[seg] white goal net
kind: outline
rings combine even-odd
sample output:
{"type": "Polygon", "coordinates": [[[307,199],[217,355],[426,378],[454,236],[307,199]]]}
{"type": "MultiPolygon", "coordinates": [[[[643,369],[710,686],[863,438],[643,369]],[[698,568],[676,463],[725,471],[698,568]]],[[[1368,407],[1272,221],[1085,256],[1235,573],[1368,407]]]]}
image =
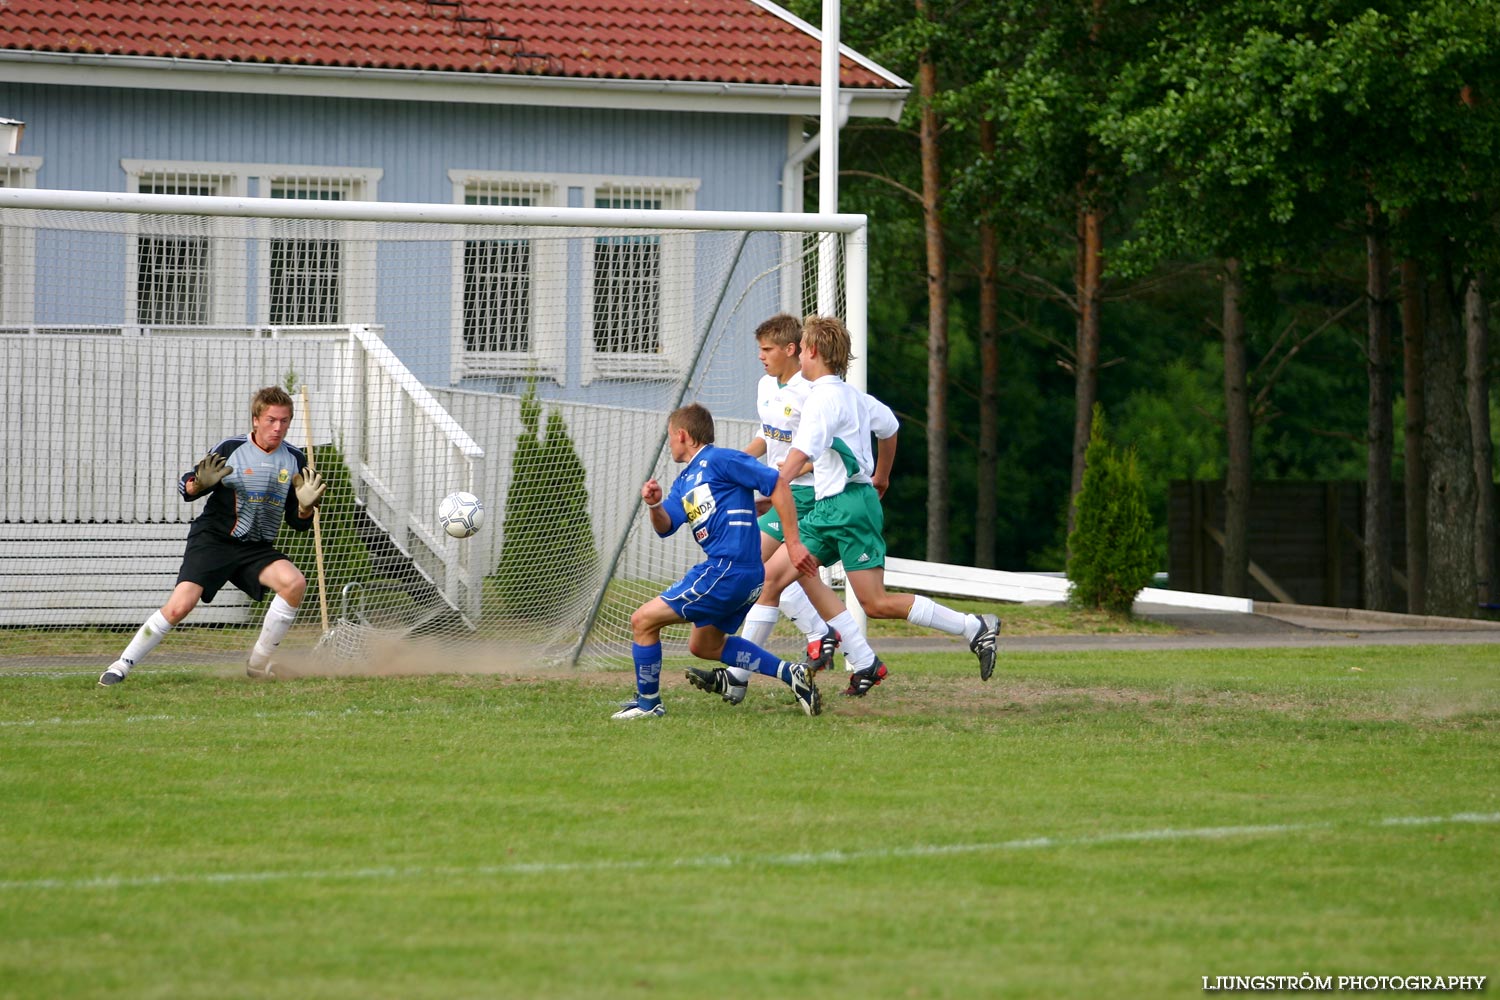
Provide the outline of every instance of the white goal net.
{"type": "MultiPolygon", "coordinates": [[[[0,382],[9,440],[0,453],[0,657],[92,657],[104,667],[175,586],[189,523],[204,505],[179,498],[177,480],[221,440],[250,431],[250,398],[273,384],[290,390],[296,410],[288,442],[307,450],[330,486],[313,532],[282,531],[277,543],[309,581],[285,655],[348,664],[396,650],[441,670],[455,650],[523,667],[629,664],[629,614],[700,557],[687,531],[660,541],[641,515],[640,483],[676,476],[665,447],[666,415],[683,402],[703,402],[717,417],[717,444],[743,448],[755,434],[756,325],[776,312],[837,312],[860,334],[864,323],[863,217],[669,212],[654,190],[619,191],[611,209],[530,209],[524,191],[476,189],[462,206],[361,203],[290,190],[278,199],[199,198],[193,177],[169,177],[139,195],[0,189],[0,382]],[[465,540],[444,533],[438,504],[453,491],[474,493],[486,507],[482,529],[465,540]]],[[[265,608],[229,585],[187,617],[152,656],[152,663],[241,662],[260,629],[265,608]]],[[[685,648],[685,628],[665,635],[669,653],[685,648]]]]}

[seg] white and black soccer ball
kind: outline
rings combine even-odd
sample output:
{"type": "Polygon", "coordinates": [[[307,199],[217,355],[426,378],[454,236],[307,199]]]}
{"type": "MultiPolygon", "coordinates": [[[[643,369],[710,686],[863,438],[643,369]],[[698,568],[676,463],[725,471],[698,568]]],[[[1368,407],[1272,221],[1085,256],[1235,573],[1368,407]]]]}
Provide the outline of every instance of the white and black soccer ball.
{"type": "Polygon", "coordinates": [[[484,521],[485,509],[482,501],[471,493],[459,491],[450,494],[441,501],[438,512],[440,523],[447,534],[456,538],[467,538],[475,534],[481,527],[484,521]]]}

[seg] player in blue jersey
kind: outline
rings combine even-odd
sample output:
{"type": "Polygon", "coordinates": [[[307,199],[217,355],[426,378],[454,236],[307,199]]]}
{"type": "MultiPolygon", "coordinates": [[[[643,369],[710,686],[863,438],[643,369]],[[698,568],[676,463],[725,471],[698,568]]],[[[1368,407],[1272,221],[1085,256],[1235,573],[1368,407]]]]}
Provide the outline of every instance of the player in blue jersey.
{"type": "Polygon", "coordinates": [[[178,494],[189,503],[207,496],[206,508],[192,521],[177,584],[164,605],[145,622],[116,661],[99,677],[100,686],[118,684],[201,600],[211,602],[224,584],[231,583],[256,601],[269,589],[276,593],[267,610],[262,629],[248,659],[247,672],[252,677],[271,677],[273,653],[290,628],[306,590],[305,576],[273,545],[283,522],[297,531],[307,531],[326,488],[319,473],[308,470],[304,452],[285,441],[293,415],[293,401],[286,391],[273,385],[257,391],[251,402],[252,433],[223,440],[178,481],[178,494]]]}
{"type": "Polygon", "coordinates": [[[662,657],[660,633],[666,626],[689,621],[693,626],[688,649],[698,658],[722,663],[726,681],[722,694],[727,702],[742,701],[752,671],[775,677],[790,687],[806,715],[817,715],[821,710],[821,697],[803,662],[787,662],[734,634],[759,594],[764,577],[755,504],[756,491],[770,496],[788,539],[797,539],[795,504],[788,486],[778,481],[778,473],[741,451],[714,447],[714,421],[708,410],[697,403],[674,410],[668,421],[669,448],[673,461],[685,466],[667,492],[653,477],[640,490],[653,528],[663,538],[687,524],[707,557],[661,594],[639,607],[631,617],[637,695],[612,717],[624,720],[664,716],[659,685],[662,657]]]}

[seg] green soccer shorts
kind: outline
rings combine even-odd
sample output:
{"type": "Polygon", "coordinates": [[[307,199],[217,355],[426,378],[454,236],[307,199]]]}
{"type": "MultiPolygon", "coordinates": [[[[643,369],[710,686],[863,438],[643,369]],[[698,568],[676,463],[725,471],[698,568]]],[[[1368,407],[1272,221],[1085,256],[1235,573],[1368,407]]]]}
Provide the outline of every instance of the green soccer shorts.
{"type": "MultiPolygon", "coordinates": [[[[799,524],[804,520],[815,502],[815,492],[812,486],[795,486],[791,487],[799,524]]],[[[758,520],[760,531],[780,543],[785,541],[781,526],[780,518],[774,508],[769,508],[758,520]]]]}
{"type": "Polygon", "coordinates": [[[799,511],[799,526],[801,541],[818,561],[826,566],[842,560],[846,573],[883,567],[887,555],[883,535],[883,511],[878,493],[871,484],[850,484],[842,493],[817,501],[805,516],[799,511]]]}

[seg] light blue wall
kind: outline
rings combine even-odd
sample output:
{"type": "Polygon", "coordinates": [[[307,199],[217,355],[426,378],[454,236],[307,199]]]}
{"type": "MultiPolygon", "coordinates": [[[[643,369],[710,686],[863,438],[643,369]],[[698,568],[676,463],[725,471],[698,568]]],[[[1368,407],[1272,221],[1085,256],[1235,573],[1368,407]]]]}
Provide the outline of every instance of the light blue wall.
{"type": "Polygon", "coordinates": [[[45,159],[36,183],[47,188],[124,191],[126,182],[120,159],[271,163],[382,168],[379,196],[382,201],[451,202],[450,168],[700,178],[697,209],[778,211],[780,172],[787,151],[785,117],[397,102],[29,85],[0,83],[0,115],[26,121],[24,154],[45,159]]]}
{"type": "MultiPolygon", "coordinates": [[[[699,179],[695,208],[709,210],[778,211],[787,132],[785,117],[473,105],[137,90],[0,83],[0,115],[26,121],[23,154],[43,158],[35,183],[44,188],[121,191],[127,187],[121,159],[380,168],[378,200],[451,203],[450,169],[463,169],[699,179]]],[[[37,246],[37,323],[124,323],[124,240],[84,234],[44,233],[37,246]],[[83,294],[77,287],[44,287],[49,275],[66,274],[81,252],[92,260],[93,285],[83,294]]],[[[386,340],[426,383],[448,385],[449,296],[445,287],[422,300],[430,313],[421,321],[387,324],[386,340]]],[[[727,354],[715,358],[715,365],[746,371],[745,388],[725,415],[754,417],[753,386],[759,372],[750,331],[774,306],[776,296],[761,286],[735,317],[727,354]]],[[[545,386],[547,396],[624,404],[641,402],[640,393],[659,395],[664,387],[627,389],[604,382],[582,387],[574,375],[567,386],[545,386]]],[[[478,383],[509,392],[513,382],[478,383]]]]}

